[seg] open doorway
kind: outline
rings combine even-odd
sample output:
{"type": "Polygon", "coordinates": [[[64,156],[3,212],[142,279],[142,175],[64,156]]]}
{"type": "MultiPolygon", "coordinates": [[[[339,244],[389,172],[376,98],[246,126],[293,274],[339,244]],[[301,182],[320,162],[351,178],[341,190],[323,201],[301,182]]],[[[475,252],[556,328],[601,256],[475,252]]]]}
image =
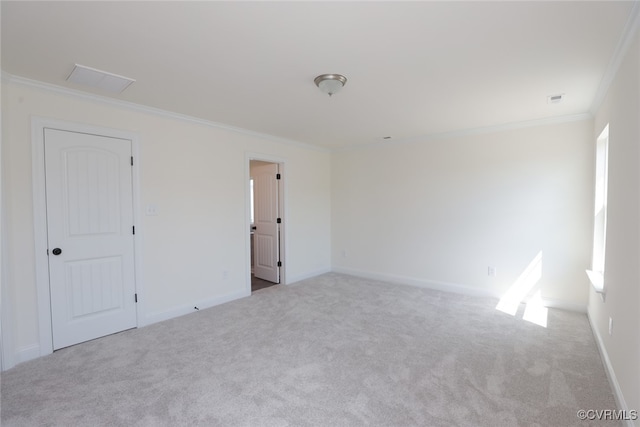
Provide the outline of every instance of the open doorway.
{"type": "Polygon", "coordinates": [[[282,283],[282,257],[283,249],[282,228],[283,224],[282,213],[282,185],[281,164],[263,160],[251,159],[249,163],[250,209],[251,277],[251,292],[282,283]]]}

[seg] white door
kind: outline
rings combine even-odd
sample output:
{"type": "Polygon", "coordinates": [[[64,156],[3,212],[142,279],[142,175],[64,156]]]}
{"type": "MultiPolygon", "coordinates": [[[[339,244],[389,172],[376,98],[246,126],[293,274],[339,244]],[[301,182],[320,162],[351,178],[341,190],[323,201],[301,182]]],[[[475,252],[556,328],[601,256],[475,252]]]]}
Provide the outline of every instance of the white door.
{"type": "Polygon", "coordinates": [[[279,243],[278,182],[277,177],[279,165],[270,163],[252,167],[252,172],[254,199],[254,273],[255,277],[279,284],[279,243]]]}
{"type": "Polygon", "coordinates": [[[135,327],[137,323],[135,305],[135,299],[131,141],[115,138],[51,129],[45,129],[44,139],[45,153],[48,243],[53,347],[57,349],[135,327]]]}

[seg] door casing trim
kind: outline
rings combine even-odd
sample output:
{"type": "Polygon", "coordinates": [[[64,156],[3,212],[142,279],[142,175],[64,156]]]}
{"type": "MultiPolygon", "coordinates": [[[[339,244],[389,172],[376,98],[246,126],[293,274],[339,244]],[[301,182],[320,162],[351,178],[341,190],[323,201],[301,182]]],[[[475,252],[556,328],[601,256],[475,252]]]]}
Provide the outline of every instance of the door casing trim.
{"type": "Polygon", "coordinates": [[[130,140],[132,144],[132,154],[134,158],[132,169],[133,219],[136,226],[136,234],[134,238],[134,254],[135,284],[138,301],[136,305],[136,325],[140,327],[140,319],[144,319],[144,298],[142,286],[142,272],[140,260],[142,259],[142,225],[140,220],[139,179],[140,161],[138,136],[134,133],[108,128],[41,117],[32,117],[31,124],[33,203],[33,215],[35,254],[35,266],[37,301],[39,337],[39,355],[44,356],[53,353],[53,341],[51,316],[47,243],[46,190],[44,146],[44,128],[50,128],[73,132],[90,134],[130,140]]]}
{"type": "Polygon", "coordinates": [[[280,268],[280,285],[287,285],[287,270],[288,266],[286,254],[286,249],[288,246],[288,235],[286,231],[288,204],[286,165],[286,159],[265,154],[253,152],[245,152],[245,215],[245,264],[246,268],[245,275],[245,290],[251,295],[251,251],[250,234],[249,232],[251,223],[250,218],[250,164],[252,160],[261,161],[278,164],[279,172],[282,176],[278,183],[279,201],[279,211],[283,221],[280,225],[280,259],[283,264],[280,268]]]}

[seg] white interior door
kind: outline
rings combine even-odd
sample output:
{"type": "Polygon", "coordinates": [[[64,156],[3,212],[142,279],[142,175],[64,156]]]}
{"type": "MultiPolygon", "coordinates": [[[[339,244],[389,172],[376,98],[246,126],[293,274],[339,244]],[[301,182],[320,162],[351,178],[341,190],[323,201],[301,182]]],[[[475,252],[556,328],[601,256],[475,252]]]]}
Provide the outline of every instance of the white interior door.
{"type": "Polygon", "coordinates": [[[57,349],[131,328],[136,327],[133,224],[133,197],[132,190],[131,141],[121,139],[45,128],[45,164],[50,291],[53,340],[53,348],[57,349]]]}
{"type": "Polygon", "coordinates": [[[278,170],[278,164],[268,163],[253,167],[251,173],[253,181],[254,201],[254,273],[255,277],[279,284],[280,279],[279,256],[279,215],[278,182],[277,178],[278,170]]]}

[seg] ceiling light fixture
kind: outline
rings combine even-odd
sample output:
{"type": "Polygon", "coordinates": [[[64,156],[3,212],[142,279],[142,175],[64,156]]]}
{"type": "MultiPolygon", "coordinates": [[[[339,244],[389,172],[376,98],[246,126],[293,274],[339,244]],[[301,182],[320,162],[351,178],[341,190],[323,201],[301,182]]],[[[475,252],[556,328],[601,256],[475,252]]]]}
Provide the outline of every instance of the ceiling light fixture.
{"type": "Polygon", "coordinates": [[[339,91],[346,83],[347,79],[343,75],[337,74],[322,74],[315,78],[314,81],[316,85],[322,92],[327,94],[331,96],[339,91]]]}

